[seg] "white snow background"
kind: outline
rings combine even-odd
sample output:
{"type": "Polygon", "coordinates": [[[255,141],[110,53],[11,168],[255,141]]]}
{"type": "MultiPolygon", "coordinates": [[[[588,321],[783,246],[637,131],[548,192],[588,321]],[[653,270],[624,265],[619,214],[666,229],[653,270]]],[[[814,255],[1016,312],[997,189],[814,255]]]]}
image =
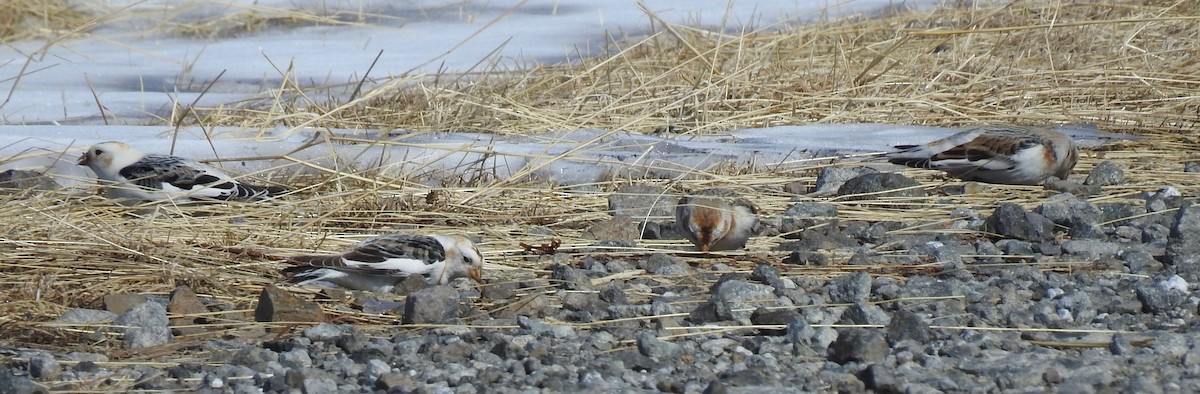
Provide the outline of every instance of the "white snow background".
{"type": "MultiPolygon", "coordinates": [[[[600,56],[606,37],[634,36],[651,30],[650,13],[666,22],[736,33],[745,29],[778,28],[827,18],[866,17],[897,7],[906,9],[936,7],[938,0],[794,0],[790,1],[714,0],[527,0],[392,1],[382,0],[232,0],[200,2],[193,0],[104,1],[117,18],[105,19],[89,35],[59,41],[16,42],[0,49],[0,94],[8,95],[0,108],[0,170],[17,169],[45,171],[67,186],[93,175],[74,163],[85,147],[97,142],[120,139],[146,152],[167,153],[198,159],[216,159],[216,164],[240,175],[268,172],[313,172],[318,167],[351,171],[373,170],[427,182],[450,176],[469,178],[485,173],[497,179],[544,179],[560,185],[588,184],[613,174],[634,177],[675,177],[729,161],[777,170],[803,167],[808,159],[850,152],[883,151],[893,145],[927,142],[958,130],[927,127],[871,124],[786,126],[732,131],[724,136],[652,136],[618,130],[571,130],[518,137],[465,133],[420,133],[396,140],[397,131],[388,131],[379,144],[318,144],[324,133],[372,137],[383,134],[373,130],[321,130],[279,127],[269,130],[174,128],[162,125],[176,102],[212,106],[252,99],[281,85],[287,68],[293,80],[312,87],[358,81],[379,54],[383,53],[368,79],[379,85],[392,76],[472,71],[482,67],[519,68],[528,65],[562,63],[585,56],[600,56]],[[372,19],[335,26],[287,27],[210,39],[170,37],[152,28],[168,18],[177,22],[251,9],[313,11],[337,19],[370,14],[372,19]],[[279,156],[272,160],[245,160],[279,156]]],[[[1084,145],[1096,145],[1116,136],[1084,126],[1065,128],[1084,145]]]]}

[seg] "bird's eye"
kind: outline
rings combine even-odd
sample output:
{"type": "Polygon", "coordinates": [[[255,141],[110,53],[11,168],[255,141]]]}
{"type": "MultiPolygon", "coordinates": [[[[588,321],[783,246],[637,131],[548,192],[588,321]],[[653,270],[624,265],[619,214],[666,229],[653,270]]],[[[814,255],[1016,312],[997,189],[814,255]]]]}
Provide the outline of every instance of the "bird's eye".
{"type": "Polygon", "coordinates": [[[467,256],[465,256],[464,259],[465,263],[469,264],[473,264],[473,260],[471,257],[467,256]]]}
{"type": "Polygon", "coordinates": [[[99,149],[95,149],[97,150],[94,150],[94,155],[98,156],[104,153],[104,151],[99,149]]]}

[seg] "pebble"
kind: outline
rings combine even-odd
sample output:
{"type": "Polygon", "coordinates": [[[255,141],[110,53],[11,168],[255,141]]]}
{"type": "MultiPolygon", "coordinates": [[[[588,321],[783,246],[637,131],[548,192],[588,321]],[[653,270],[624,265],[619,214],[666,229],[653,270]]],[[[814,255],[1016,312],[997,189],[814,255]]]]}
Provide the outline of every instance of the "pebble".
{"type": "Polygon", "coordinates": [[[451,322],[458,318],[463,309],[458,291],[448,285],[430,286],[408,296],[405,303],[403,322],[407,324],[434,324],[451,322]]]}
{"type": "Polygon", "coordinates": [[[984,226],[985,231],[1007,238],[1036,242],[1048,241],[1054,238],[1054,222],[1041,215],[1026,210],[1018,205],[1010,203],[1000,203],[991,217],[987,219],[984,226]]]}
{"type": "Polygon", "coordinates": [[[123,346],[128,349],[133,349],[157,346],[169,343],[173,337],[169,325],[166,308],[161,304],[154,302],[146,302],[134,307],[116,318],[112,324],[119,326],[125,326],[124,333],[123,346]]]}
{"type": "MultiPolygon", "coordinates": [[[[847,181],[837,190],[836,195],[840,196],[855,195],[849,200],[907,199],[918,199],[926,196],[925,190],[920,187],[920,183],[897,173],[872,173],[858,176],[847,181]]],[[[894,208],[899,208],[905,205],[893,205],[894,208]]]]}
{"type": "Polygon", "coordinates": [[[1124,170],[1117,164],[1109,160],[1105,160],[1097,164],[1092,170],[1084,182],[1085,185],[1095,185],[1104,186],[1119,185],[1125,183],[1125,179],[1124,170]]]}

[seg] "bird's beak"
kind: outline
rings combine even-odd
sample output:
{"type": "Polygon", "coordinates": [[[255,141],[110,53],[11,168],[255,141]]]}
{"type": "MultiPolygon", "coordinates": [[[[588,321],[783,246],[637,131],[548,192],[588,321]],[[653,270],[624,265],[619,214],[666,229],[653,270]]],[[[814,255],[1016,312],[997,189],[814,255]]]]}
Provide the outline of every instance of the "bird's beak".
{"type": "Polygon", "coordinates": [[[478,283],[482,283],[482,274],[481,269],[477,268],[468,268],[468,276],[472,279],[478,283]]]}
{"type": "Polygon", "coordinates": [[[90,164],[90,156],[89,158],[88,152],[84,152],[84,154],[78,159],[77,164],[80,165],[86,165],[90,164]]]}

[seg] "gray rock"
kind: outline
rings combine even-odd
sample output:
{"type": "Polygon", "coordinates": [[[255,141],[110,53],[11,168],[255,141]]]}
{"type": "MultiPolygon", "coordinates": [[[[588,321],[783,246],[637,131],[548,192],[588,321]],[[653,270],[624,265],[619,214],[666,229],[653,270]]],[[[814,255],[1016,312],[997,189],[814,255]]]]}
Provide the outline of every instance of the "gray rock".
{"type": "Polygon", "coordinates": [[[841,317],[841,322],[846,324],[865,325],[887,325],[892,318],[880,306],[860,301],[845,310],[841,317]]]}
{"type": "Polygon", "coordinates": [[[31,377],[44,381],[52,381],[58,379],[62,372],[62,368],[58,361],[51,355],[39,352],[29,357],[29,373],[31,377]]]}
{"type": "Polygon", "coordinates": [[[653,275],[670,276],[677,276],[690,274],[691,270],[674,256],[661,253],[654,253],[639,261],[638,266],[653,275]]]}
{"type": "Polygon", "coordinates": [[[657,338],[656,334],[650,331],[640,331],[636,336],[638,350],[643,355],[657,361],[663,361],[674,360],[678,355],[682,353],[682,347],[678,344],[661,340],[657,338]]]}
{"type": "Polygon", "coordinates": [[[633,218],[637,221],[658,220],[673,218],[677,197],[661,187],[643,184],[633,184],[619,188],[608,196],[608,209],[613,216],[622,215],[633,218]]]}
{"type": "Polygon", "coordinates": [[[1183,303],[1186,299],[1187,293],[1178,289],[1177,287],[1169,285],[1166,281],[1160,281],[1154,284],[1140,286],[1136,287],[1136,293],[1143,306],[1144,311],[1150,313],[1159,313],[1171,310],[1183,303]]]}
{"type": "MultiPolygon", "coordinates": [[[[751,315],[750,320],[753,325],[788,325],[798,321],[803,321],[803,317],[797,312],[793,310],[769,310],[765,308],[757,308],[751,315]]],[[[786,328],[782,330],[760,328],[759,331],[764,335],[786,335],[786,328]]]]}
{"type": "Polygon", "coordinates": [[[505,281],[498,281],[487,283],[483,288],[480,295],[484,298],[492,300],[508,300],[513,299],[520,288],[520,283],[512,280],[505,281]]]}
{"type": "Polygon", "coordinates": [[[1031,243],[1024,241],[1009,239],[1003,239],[995,242],[995,245],[1007,256],[1033,256],[1034,251],[1031,243]]]}
{"type": "Polygon", "coordinates": [[[788,256],[784,258],[782,262],[785,264],[812,266],[827,266],[831,264],[828,256],[820,252],[810,251],[792,251],[788,256]]]}
{"type": "Polygon", "coordinates": [[[893,344],[897,343],[901,341],[910,340],[923,344],[928,343],[929,339],[933,336],[929,323],[920,316],[912,312],[906,311],[898,311],[892,317],[886,327],[886,336],[889,342],[893,344]]]}
{"type": "Polygon", "coordinates": [[[304,394],[311,394],[332,393],[339,392],[339,387],[336,381],[331,378],[325,377],[316,377],[312,378],[304,378],[300,391],[304,394]]]}
{"type": "Polygon", "coordinates": [[[1181,193],[1173,187],[1168,186],[1161,189],[1146,197],[1146,202],[1145,207],[1148,212],[1159,212],[1176,209],[1183,205],[1184,200],[1181,193]]]}
{"type": "Polygon", "coordinates": [[[776,285],[781,283],[780,273],[779,269],[767,264],[760,264],[755,267],[750,275],[749,279],[765,284],[777,287],[776,285]]]}
{"type": "Polygon", "coordinates": [[[818,334],[816,330],[808,324],[806,320],[802,318],[798,318],[789,322],[784,335],[786,340],[791,343],[802,346],[807,346],[811,345],[818,334]]]}
{"type": "Polygon", "coordinates": [[[559,264],[552,269],[550,277],[551,283],[562,289],[571,290],[594,290],[593,286],[587,270],[578,269],[563,264],[559,264]]]}
{"type": "Polygon", "coordinates": [[[1150,253],[1143,251],[1130,251],[1122,254],[1121,258],[1125,263],[1131,274],[1138,274],[1142,275],[1153,274],[1159,272],[1163,269],[1163,264],[1157,260],[1150,253]]]}
{"type": "Polygon", "coordinates": [[[0,194],[10,194],[16,191],[32,190],[35,191],[50,191],[60,189],[61,185],[56,182],[45,174],[33,171],[10,169],[0,173],[0,194]]]}
{"type": "Polygon", "coordinates": [[[1184,164],[1184,172],[1200,172],[1200,161],[1189,161],[1184,164]]]}
{"type": "Polygon", "coordinates": [[[408,296],[406,300],[403,320],[404,324],[431,324],[451,322],[460,316],[462,303],[458,291],[451,287],[443,285],[441,286],[433,286],[416,292],[408,296]]]}
{"type": "Polygon", "coordinates": [[[124,333],[123,346],[128,349],[142,348],[163,345],[169,343],[173,337],[169,325],[166,308],[157,302],[145,302],[118,316],[114,321],[113,325],[125,326],[124,333]]]}
{"type": "Polygon", "coordinates": [[[1055,177],[1051,177],[1045,180],[1044,189],[1065,193],[1069,193],[1078,196],[1091,196],[1101,193],[1101,185],[1087,185],[1066,180],[1059,179],[1055,177]]]}
{"type": "Polygon", "coordinates": [[[1140,206],[1124,203],[1101,203],[1095,205],[1103,214],[1100,221],[1108,223],[1112,225],[1138,225],[1145,222],[1147,211],[1144,206],[1140,206]]]}
{"type": "Polygon", "coordinates": [[[815,202],[802,202],[791,205],[783,212],[780,231],[786,238],[799,238],[801,231],[807,228],[829,223],[837,218],[837,208],[836,204],[815,202]]]}
{"type": "Polygon", "coordinates": [[[72,308],[64,312],[55,322],[59,323],[76,324],[89,324],[106,323],[114,321],[119,316],[115,313],[104,310],[100,310],[79,308],[72,308]]]}
{"type": "Polygon", "coordinates": [[[862,371],[859,376],[867,389],[877,392],[890,392],[895,393],[905,391],[900,389],[900,381],[895,374],[892,369],[876,364],[872,364],[862,371]]]}
{"type": "Polygon", "coordinates": [[[1125,336],[1121,333],[1117,333],[1112,336],[1109,346],[1110,352],[1114,355],[1130,355],[1136,352],[1137,350],[1125,336]]]}
{"type": "Polygon", "coordinates": [[[1114,258],[1120,250],[1120,246],[1114,243],[1090,239],[1072,239],[1066,241],[1061,244],[1062,252],[1067,255],[1077,258],[1084,261],[1096,261],[1108,258],[1114,258]]]}
{"type": "Polygon", "coordinates": [[[1010,203],[1002,203],[996,209],[992,216],[987,219],[984,226],[985,231],[1007,238],[1036,242],[1048,241],[1054,239],[1054,222],[1041,215],[1027,211],[1018,205],[1010,203]]]}
{"type": "Polygon", "coordinates": [[[346,333],[347,326],[325,323],[321,323],[314,326],[303,329],[303,335],[313,341],[331,342],[342,336],[346,333]]]}
{"type": "Polygon", "coordinates": [[[278,353],[279,363],[285,367],[295,369],[301,369],[313,366],[313,361],[306,349],[301,348],[297,348],[292,350],[278,353]]]}
{"type": "Polygon", "coordinates": [[[1095,166],[1084,182],[1085,185],[1097,185],[1102,186],[1119,185],[1125,183],[1125,178],[1123,170],[1119,165],[1109,160],[1105,160],[1095,166]]]}
{"type": "Polygon", "coordinates": [[[778,301],[773,293],[774,289],[769,286],[753,283],[749,283],[739,280],[726,280],[717,284],[708,302],[716,309],[716,317],[721,320],[736,320],[743,324],[750,324],[749,318],[754,311],[737,311],[741,309],[754,308],[760,306],[776,306],[778,301]]]}
{"type": "Polygon", "coordinates": [[[24,393],[45,392],[44,389],[40,390],[35,390],[35,385],[28,376],[20,376],[7,366],[0,365],[0,393],[24,393]]]}
{"type": "Polygon", "coordinates": [[[917,199],[927,196],[925,190],[919,187],[920,183],[902,175],[894,173],[875,173],[863,175],[850,179],[838,189],[836,195],[841,196],[855,195],[848,200],[917,199]]]}
{"type": "Polygon", "coordinates": [[[879,171],[868,167],[856,167],[852,168],[827,166],[822,168],[819,172],[815,183],[813,189],[808,195],[812,197],[827,197],[836,194],[841,187],[849,180],[862,175],[877,173],[879,171]]]}
{"type": "Polygon", "coordinates": [[[591,311],[597,308],[596,306],[601,301],[598,294],[589,292],[564,292],[560,296],[562,306],[566,309],[572,311],[591,311]]]}
{"type": "Polygon", "coordinates": [[[602,287],[599,294],[599,299],[608,303],[619,305],[628,304],[628,299],[626,294],[622,287],[621,281],[612,281],[602,287]]]}
{"type": "Polygon", "coordinates": [[[1197,272],[1197,267],[1200,263],[1200,207],[1188,200],[1179,210],[1169,233],[1166,254],[1166,262],[1174,266],[1176,272],[1193,282],[1200,278],[1200,272],[1197,272]]]}
{"type": "Polygon", "coordinates": [[[1095,222],[1103,221],[1104,213],[1096,206],[1085,200],[1068,193],[1063,193],[1051,197],[1039,206],[1033,211],[1058,224],[1064,226],[1069,226],[1074,218],[1082,219],[1086,221],[1095,222]]]}
{"type": "Polygon", "coordinates": [[[839,304],[848,304],[868,301],[870,294],[871,276],[865,272],[860,271],[852,274],[847,274],[831,280],[827,288],[830,303],[839,304]]]}
{"type": "Polygon", "coordinates": [[[594,223],[584,230],[582,234],[583,238],[601,241],[622,241],[631,242],[641,238],[638,225],[629,216],[619,215],[606,220],[594,223]]]}
{"type": "Polygon", "coordinates": [[[148,302],[148,299],[145,295],[136,293],[110,293],[103,296],[103,301],[105,309],[116,314],[121,314],[141,304],[148,302]]]}
{"type": "Polygon", "coordinates": [[[874,363],[882,361],[887,355],[889,351],[888,343],[884,335],[876,330],[856,329],[841,330],[837,339],[829,346],[828,356],[831,361],[841,364],[852,362],[874,363]]]}

